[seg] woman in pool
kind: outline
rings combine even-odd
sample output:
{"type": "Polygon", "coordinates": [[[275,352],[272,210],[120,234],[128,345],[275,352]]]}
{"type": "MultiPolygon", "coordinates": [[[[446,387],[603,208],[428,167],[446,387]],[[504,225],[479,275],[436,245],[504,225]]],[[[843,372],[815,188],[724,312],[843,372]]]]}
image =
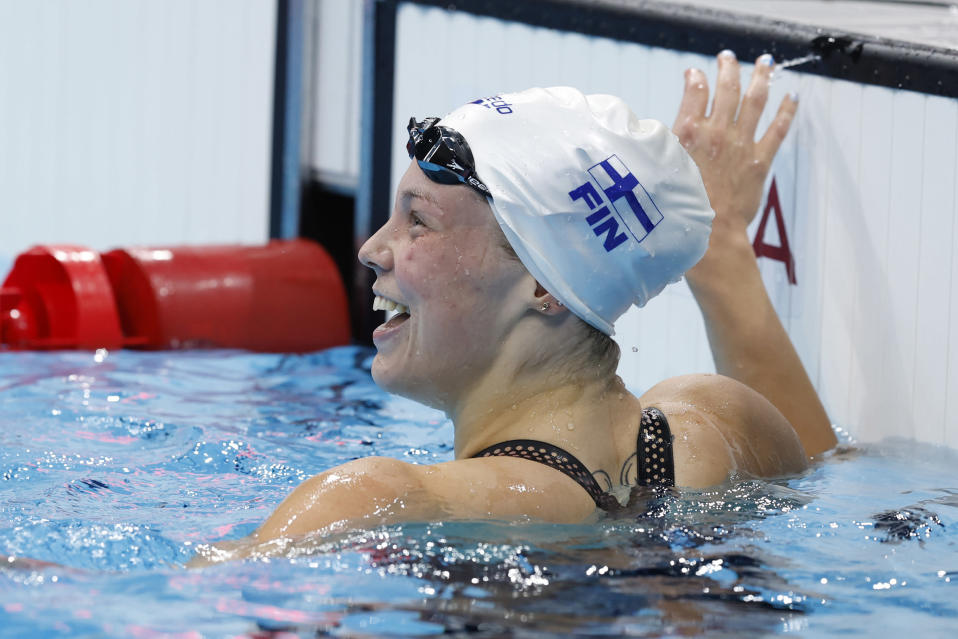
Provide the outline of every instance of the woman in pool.
{"type": "Polygon", "coordinates": [[[768,298],[745,230],[758,208],[765,176],[798,105],[786,97],[765,136],[754,142],[757,123],[767,99],[772,57],[759,57],[748,90],[740,97],[738,64],[731,52],[722,52],[712,110],[707,116],[708,88],[702,71],[687,70],[685,92],[672,135],[661,123],[637,120],[618,98],[584,95],[572,89],[532,90],[465,105],[443,119],[409,123],[411,164],[400,182],[392,218],[361,248],[359,259],[375,272],[376,305],[399,313],[374,331],[373,377],[381,387],[443,410],[455,424],[455,461],[428,466],[375,457],[352,461],[317,475],[296,488],[237,553],[211,549],[208,560],[276,550],[272,543],[309,534],[401,521],[528,518],[553,522],[580,522],[626,502],[635,486],[709,487],[735,475],[769,477],[802,471],[810,458],[836,443],[827,416],[768,298]],[[636,398],[616,375],[619,351],[610,337],[613,322],[633,303],[641,304],[684,273],[704,316],[718,375],[691,375],[663,381],[636,398]]]}

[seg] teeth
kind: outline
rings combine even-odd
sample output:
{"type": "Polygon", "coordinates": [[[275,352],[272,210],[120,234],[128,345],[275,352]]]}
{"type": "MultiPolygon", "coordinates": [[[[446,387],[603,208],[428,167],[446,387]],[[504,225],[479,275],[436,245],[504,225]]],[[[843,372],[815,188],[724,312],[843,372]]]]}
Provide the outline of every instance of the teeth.
{"type": "Polygon", "coordinates": [[[381,310],[390,312],[394,311],[398,314],[409,313],[408,307],[387,298],[380,296],[375,296],[373,303],[373,310],[377,311],[381,310]]]}

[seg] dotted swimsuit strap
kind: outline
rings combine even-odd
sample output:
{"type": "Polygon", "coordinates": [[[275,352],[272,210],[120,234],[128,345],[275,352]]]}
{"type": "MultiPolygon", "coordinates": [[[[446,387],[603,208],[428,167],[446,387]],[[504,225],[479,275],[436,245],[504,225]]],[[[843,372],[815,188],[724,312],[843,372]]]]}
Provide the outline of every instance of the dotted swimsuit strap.
{"type": "Polygon", "coordinates": [[[603,491],[585,465],[572,455],[559,447],[538,440],[516,439],[493,445],[475,454],[472,458],[500,456],[516,457],[541,463],[551,467],[567,475],[585,489],[599,507],[605,510],[614,510],[620,507],[614,496],[603,491]]]}
{"type": "Polygon", "coordinates": [[[643,408],[641,421],[637,441],[637,453],[638,465],[637,482],[639,486],[663,486],[670,487],[675,485],[673,449],[673,438],[666,417],[659,409],[652,407],[643,408]]]}

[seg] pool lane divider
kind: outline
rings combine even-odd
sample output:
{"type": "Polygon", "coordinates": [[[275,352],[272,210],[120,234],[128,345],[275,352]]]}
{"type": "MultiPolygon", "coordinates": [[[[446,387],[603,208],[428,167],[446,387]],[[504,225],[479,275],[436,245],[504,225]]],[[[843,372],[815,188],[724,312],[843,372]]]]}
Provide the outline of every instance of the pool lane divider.
{"type": "Polygon", "coordinates": [[[146,349],[235,348],[266,352],[307,352],[350,343],[350,329],[345,288],[333,259],[316,243],[302,239],[272,241],[263,246],[201,246],[120,248],[102,254],[83,247],[67,245],[38,245],[18,256],[0,291],[0,350],[111,349],[125,347],[146,349]]]}

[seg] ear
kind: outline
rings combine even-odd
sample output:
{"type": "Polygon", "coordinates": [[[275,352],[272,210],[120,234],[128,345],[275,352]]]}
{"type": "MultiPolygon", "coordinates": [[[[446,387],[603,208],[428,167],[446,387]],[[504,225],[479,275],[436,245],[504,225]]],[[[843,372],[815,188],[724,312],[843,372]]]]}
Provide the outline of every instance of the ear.
{"type": "Polygon", "coordinates": [[[568,312],[568,309],[557,299],[536,281],[536,286],[534,294],[533,310],[548,316],[557,316],[568,312]]]}

